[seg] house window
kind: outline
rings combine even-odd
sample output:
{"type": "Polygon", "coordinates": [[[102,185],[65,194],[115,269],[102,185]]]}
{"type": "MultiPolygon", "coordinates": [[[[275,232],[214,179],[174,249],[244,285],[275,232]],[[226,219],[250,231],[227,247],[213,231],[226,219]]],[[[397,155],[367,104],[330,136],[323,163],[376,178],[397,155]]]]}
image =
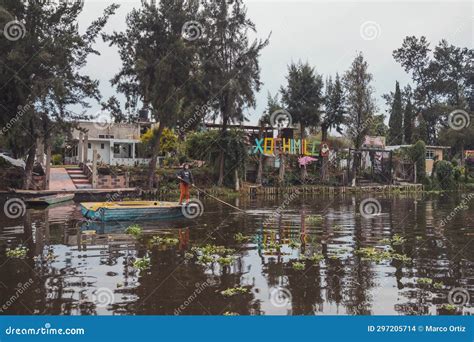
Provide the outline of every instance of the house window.
{"type": "Polygon", "coordinates": [[[99,135],[98,137],[101,139],[114,139],[114,135],[99,135]]]}
{"type": "Polygon", "coordinates": [[[120,154],[120,145],[118,144],[114,144],[113,147],[114,154],[120,154]]]}
{"type": "Polygon", "coordinates": [[[91,149],[91,143],[88,143],[88,149],[91,149]]]}
{"type": "Polygon", "coordinates": [[[104,143],[101,143],[101,149],[104,149],[105,147],[104,143]]]}
{"type": "Polygon", "coordinates": [[[426,159],[431,159],[431,160],[435,158],[435,154],[433,150],[426,150],[426,159]]]}

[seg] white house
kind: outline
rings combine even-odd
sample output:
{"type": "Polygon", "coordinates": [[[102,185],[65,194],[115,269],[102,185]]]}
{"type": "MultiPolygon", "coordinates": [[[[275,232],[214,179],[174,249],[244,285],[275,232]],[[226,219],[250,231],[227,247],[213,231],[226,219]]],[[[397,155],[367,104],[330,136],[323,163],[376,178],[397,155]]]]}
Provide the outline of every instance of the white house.
{"type": "Polygon", "coordinates": [[[110,165],[130,165],[148,164],[150,159],[140,155],[140,150],[138,147],[140,143],[140,136],[153,125],[149,122],[131,123],[107,123],[82,121],[78,123],[79,129],[74,129],[72,133],[72,145],[69,146],[66,158],[66,163],[77,164],[81,162],[92,163],[93,150],[96,150],[98,154],[98,161],[110,165]],[[83,151],[87,151],[87,158],[84,158],[85,152],[83,151]]]}

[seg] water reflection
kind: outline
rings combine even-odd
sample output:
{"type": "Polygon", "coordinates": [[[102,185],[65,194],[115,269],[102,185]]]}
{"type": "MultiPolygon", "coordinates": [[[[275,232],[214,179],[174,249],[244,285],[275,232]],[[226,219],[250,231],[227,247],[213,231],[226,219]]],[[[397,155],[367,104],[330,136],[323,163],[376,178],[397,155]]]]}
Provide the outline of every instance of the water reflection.
{"type": "Polygon", "coordinates": [[[158,235],[175,239],[178,243],[153,247],[124,233],[130,223],[122,222],[101,223],[84,221],[75,203],[43,209],[28,209],[23,217],[17,219],[1,218],[0,237],[0,305],[2,314],[63,314],[67,315],[124,314],[232,314],[251,315],[272,314],[285,315],[344,314],[472,314],[474,294],[473,203],[453,217],[444,227],[439,223],[452,212],[462,199],[460,195],[377,196],[382,212],[370,218],[360,215],[359,208],[362,198],[351,195],[338,195],[334,197],[299,197],[281,210],[281,199],[273,198],[242,200],[237,205],[247,208],[247,214],[236,213],[214,202],[204,202],[206,212],[196,220],[150,221],[137,222],[142,226],[144,236],[158,235]],[[219,245],[235,249],[235,258],[228,264],[199,264],[189,257],[193,246],[219,245]],[[449,308],[447,295],[451,289],[459,287],[469,292],[471,298],[469,306],[449,308]],[[368,247],[375,247],[375,251],[387,251],[410,258],[410,262],[394,259],[370,260],[359,252],[368,247]],[[29,250],[24,258],[8,258],[5,250],[24,245],[29,250]],[[151,259],[151,269],[140,271],[133,267],[133,261],[146,256],[151,259]],[[247,293],[225,298],[220,291],[239,286],[249,289],[247,293]],[[17,297],[18,288],[31,280],[34,284],[17,297]],[[242,239],[236,239],[236,233],[241,233],[242,239]]]}

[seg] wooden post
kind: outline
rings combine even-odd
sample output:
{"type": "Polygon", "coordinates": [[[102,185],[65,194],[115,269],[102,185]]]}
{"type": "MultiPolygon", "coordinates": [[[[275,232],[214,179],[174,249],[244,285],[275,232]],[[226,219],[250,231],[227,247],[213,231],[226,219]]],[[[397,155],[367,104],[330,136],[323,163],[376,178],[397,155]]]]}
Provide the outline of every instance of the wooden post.
{"type": "Polygon", "coordinates": [[[51,147],[50,143],[48,143],[46,153],[45,173],[45,190],[49,190],[50,180],[50,176],[51,152],[51,147]]]}
{"type": "Polygon", "coordinates": [[[92,187],[93,189],[97,188],[97,182],[98,178],[97,171],[97,150],[95,149],[93,149],[92,168],[92,187]]]}

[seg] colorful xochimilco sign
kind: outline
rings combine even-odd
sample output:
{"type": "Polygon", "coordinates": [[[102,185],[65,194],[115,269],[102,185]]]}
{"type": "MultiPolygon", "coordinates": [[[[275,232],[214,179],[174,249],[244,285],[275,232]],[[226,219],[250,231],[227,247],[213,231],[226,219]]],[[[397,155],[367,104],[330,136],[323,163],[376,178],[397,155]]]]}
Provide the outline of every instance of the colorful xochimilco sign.
{"type": "Polygon", "coordinates": [[[314,141],[309,143],[306,139],[296,139],[274,138],[265,138],[261,139],[255,139],[255,144],[252,149],[252,154],[277,155],[282,153],[294,155],[319,156],[326,157],[329,153],[329,145],[325,142],[314,141]]]}

